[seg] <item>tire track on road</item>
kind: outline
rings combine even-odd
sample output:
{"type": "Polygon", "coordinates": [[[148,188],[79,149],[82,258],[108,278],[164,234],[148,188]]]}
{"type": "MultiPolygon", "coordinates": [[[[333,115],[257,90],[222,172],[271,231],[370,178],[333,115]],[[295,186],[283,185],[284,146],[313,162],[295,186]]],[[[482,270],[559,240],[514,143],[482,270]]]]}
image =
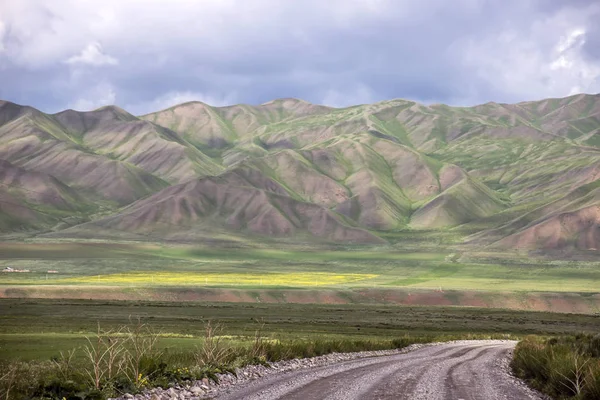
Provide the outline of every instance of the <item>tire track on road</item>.
{"type": "Polygon", "coordinates": [[[341,363],[276,375],[249,383],[244,388],[236,388],[216,398],[220,400],[387,400],[407,399],[416,400],[422,399],[433,400],[491,400],[520,399],[537,400],[542,398],[515,381],[500,365],[500,361],[504,361],[516,342],[492,341],[473,341],[471,342],[448,343],[425,347],[408,353],[346,361],[341,363]]]}

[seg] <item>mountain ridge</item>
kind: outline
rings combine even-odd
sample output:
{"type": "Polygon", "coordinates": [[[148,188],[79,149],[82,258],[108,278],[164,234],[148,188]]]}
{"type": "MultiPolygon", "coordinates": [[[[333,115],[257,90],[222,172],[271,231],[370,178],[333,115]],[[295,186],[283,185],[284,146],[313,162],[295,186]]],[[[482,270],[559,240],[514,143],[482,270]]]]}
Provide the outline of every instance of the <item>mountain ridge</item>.
{"type": "MultiPolygon", "coordinates": [[[[169,221],[170,230],[159,228],[162,213],[180,214],[195,222],[197,237],[225,231],[243,235],[300,237],[337,242],[383,243],[392,231],[452,230],[468,245],[551,249],[568,248],[585,251],[600,248],[595,211],[599,198],[583,201],[585,186],[600,180],[600,95],[581,94],[568,97],[510,104],[490,102],[472,107],[454,107],[441,104],[424,105],[410,100],[396,99],[342,108],[327,107],[292,98],[277,99],[258,105],[237,105],[216,107],[200,102],[188,102],[137,117],[114,105],[87,112],[68,110],[49,115],[32,108],[0,100],[0,160],[30,173],[43,173],[78,194],[77,203],[105,211],[99,214],[89,211],[90,221],[72,229],[54,228],[52,235],[68,235],[98,226],[140,232],[155,232],[176,237],[182,220],[169,221]],[[565,214],[557,214],[551,205],[570,193],[575,205],[565,214]],[[189,190],[173,203],[173,188],[195,185],[204,189],[189,190]],[[526,226],[516,222],[535,210],[543,215],[526,226]],[[215,204],[229,201],[236,205],[226,209],[215,204]],[[579,220],[564,231],[565,220],[579,220]],[[562,223],[550,223],[543,217],[559,219],[562,223]],[[542,241],[541,237],[563,238],[542,241]],[[138,210],[143,204],[143,218],[138,210]]],[[[44,222],[23,225],[16,230],[31,231],[50,224],[44,222]]],[[[0,219],[12,219],[11,212],[0,211],[0,219]]]]}

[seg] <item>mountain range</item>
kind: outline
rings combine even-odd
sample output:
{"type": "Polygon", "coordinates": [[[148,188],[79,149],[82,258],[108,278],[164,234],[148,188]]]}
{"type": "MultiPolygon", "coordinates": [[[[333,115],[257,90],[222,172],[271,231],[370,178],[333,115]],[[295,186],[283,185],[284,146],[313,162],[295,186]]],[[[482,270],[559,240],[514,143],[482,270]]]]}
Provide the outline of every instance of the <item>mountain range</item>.
{"type": "Polygon", "coordinates": [[[279,99],[258,106],[242,105],[215,107],[192,101],[139,117],[112,105],[88,112],[69,110],[50,115],[31,107],[0,100],[0,233],[59,237],[142,237],[179,241],[228,240],[239,238],[350,243],[385,243],[396,233],[444,232],[458,236],[462,244],[492,248],[595,251],[600,248],[600,95],[583,95],[512,104],[488,103],[472,107],[453,107],[441,104],[427,105],[405,100],[393,100],[344,108],[332,108],[294,99],[279,99]]]}

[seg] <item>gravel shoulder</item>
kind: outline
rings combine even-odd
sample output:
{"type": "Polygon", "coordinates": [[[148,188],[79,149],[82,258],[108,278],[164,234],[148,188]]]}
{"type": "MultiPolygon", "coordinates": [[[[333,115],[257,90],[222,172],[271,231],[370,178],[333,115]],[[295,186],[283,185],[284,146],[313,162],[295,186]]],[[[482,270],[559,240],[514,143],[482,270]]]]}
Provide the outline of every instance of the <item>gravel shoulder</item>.
{"type": "Polygon", "coordinates": [[[480,399],[484,400],[517,399],[542,400],[542,396],[530,389],[521,381],[510,374],[508,363],[516,341],[485,340],[481,341],[459,341],[426,345],[413,345],[401,350],[338,354],[334,354],[308,359],[284,361],[272,364],[270,368],[263,366],[248,366],[238,371],[237,376],[230,374],[221,374],[219,386],[206,380],[196,382],[192,385],[173,388],[167,390],[155,389],[136,395],[137,399],[159,400],[166,399],[263,400],[310,400],[314,399],[341,400],[359,399],[363,400],[410,399],[446,400],[455,399],[471,400],[480,399]]]}

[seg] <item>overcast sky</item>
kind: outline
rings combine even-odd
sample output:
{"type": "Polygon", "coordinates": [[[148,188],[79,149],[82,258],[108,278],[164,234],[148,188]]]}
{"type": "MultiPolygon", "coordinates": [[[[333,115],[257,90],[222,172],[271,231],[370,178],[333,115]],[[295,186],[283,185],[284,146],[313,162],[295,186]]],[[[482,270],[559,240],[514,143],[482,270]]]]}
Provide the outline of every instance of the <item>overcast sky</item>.
{"type": "Polygon", "coordinates": [[[490,101],[509,102],[600,92],[600,1],[596,0],[163,0],[0,0],[0,98],[33,106],[49,113],[68,108],[87,110],[114,103],[138,115],[190,100],[200,100],[216,106],[238,103],[259,104],[276,98],[295,97],[323,105],[344,106],[395,98],[456,105],[473,105],[490,101]]]}

